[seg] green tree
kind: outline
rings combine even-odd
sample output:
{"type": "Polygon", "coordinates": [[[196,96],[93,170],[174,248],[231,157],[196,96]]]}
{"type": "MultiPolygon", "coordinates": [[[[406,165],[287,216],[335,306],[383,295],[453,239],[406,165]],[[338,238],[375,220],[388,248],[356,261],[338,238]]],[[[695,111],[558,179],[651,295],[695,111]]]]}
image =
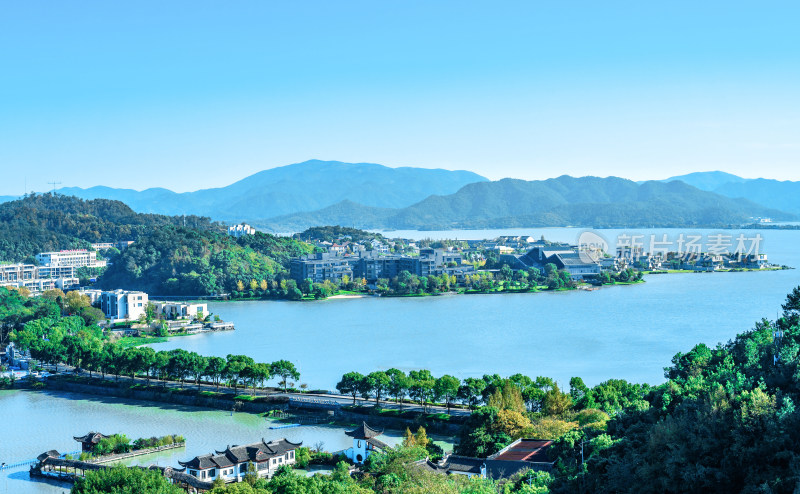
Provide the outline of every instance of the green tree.
{"type": "Polygon", "coordinates": [[[450,375],[445,375],[435,380],[434,393],[437,397],[443,398],[445,401],[448,413],[449,413],[452,401],[457,395],[459,390],[460,382],[458,379],[450,375]]]}
{"type": "Polygon", "coordinates": [[[402,408],[402,399],[406,394],[410,385],[410,381],[406,374],[395,368],[391,368],[385,372],[389,379],[389,384],[387,388],[388,393],[395,398],[395,403],[401,403],[402,408]]]}
{"type": "Polygon", "coordinates": [[[384,371],[376,371],[367,375],[366,378],[369,388],[375,398],[376,406],[378,406],[381,398],[391,384],[391,379],[384,371]]]}
{"type": "Polygon", "coordinates": [[[139,494],[143,493],[154,494],[184,494],[183,489],[169,482],[160,471],[138,468],[129,468],[122,466],[113,466],[113,467],[92,471],[87,471],[84,477],[78,477],[71,491],[72,494],[96,494],[103,493],[126,494],[139,494]]]}
{"type": "Polygon", "coordinates": [[[357,372],[350,372],[343,375],[339,383],[337,383],[336,388],[341,394],[350,394],[353,398],[353,405],[356,405],[356,399],[362,388],[365,377],[361,374],[357,372]]]}
{"type": "Polygon", "coordinates": [[[279,360],[274,362],[270,366],[270,374],[273,376],[281,376],[284,390],[285,393],[287,390],[288,380],[290,377],[295,380],[300,380],[300,374],[293,363],[286,360],[279,360]]]}

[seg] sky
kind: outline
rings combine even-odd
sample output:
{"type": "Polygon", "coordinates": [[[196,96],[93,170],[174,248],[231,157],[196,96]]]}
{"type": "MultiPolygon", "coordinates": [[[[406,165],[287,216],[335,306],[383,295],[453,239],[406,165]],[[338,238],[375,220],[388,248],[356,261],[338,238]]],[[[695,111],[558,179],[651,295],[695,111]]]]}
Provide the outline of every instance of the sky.
{"type": "Polygon", "coordinates": [[[492,179],[509,177],[533,180],[564,175],[620,176],[636,180],[657,179],[697,171],[722,170],[742,176],[800,180],[800,5],[796,2],[605,1],[441,2],[420,1],[337,2],[202,1],[4,1],[0,1],[0,196],[48,190],[52,180],[63,186],[165,187],[179,192],[226,185],[261,170],[311,159],[470,170],[492,179]]]}

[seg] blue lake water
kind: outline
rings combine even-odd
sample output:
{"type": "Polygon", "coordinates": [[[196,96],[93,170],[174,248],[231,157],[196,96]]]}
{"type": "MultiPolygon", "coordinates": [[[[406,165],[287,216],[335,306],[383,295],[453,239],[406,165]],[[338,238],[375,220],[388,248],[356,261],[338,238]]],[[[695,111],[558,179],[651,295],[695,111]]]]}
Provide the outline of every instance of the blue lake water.
{"type": "MultiPolygon", "coordinates": [[[[581,376],[590,385],[613,377],[656,384],[663,381],[663,369],[677,351],[687,351],[696,343],[716,344],[727,341],[764,317],[774,318],[787,293],[800,283],[800,270],[758,272],[651,275],[643,285],[611,286],[598,290],[549,293],[446,296],[417,298],[383,298],[339,299],[305,303],[262,301],[209,303],[209,310],[236,324],[236,332],[176,338],[152,347],[163,350],[181,347],[206,355],[246,354],[260,361],[287,359],[296,363],[308,388],[333,389],[341,374],[353,370],[364,373],[393,366],[405,370],[428,368],[436,375],[449,374],[462,378],[486,373],[544,375],[553,377],[566,386],[571,376],[581,376]]],[[[582,230],[565,228],[443,232],[392,232],[386,235],[413,238],[485,238],[505,234],[542,236],[552,240],[575,242],[582,230]]],[[[800,231],[748,231],[746,235],[762,234],[761,250],[775,263],[800,266],[800,231]]],[[[612,246],[620,233],[677,237],[681,230],[599,230],[612,246]]],[[[717,231],[700,230],[691,232],[706,236],[717,231]]],[[[734,237],[740,232],[723,232],[734,237]]]]}
{"type": "MultiPolygon", "coordinates": [[[[318,442],[323,442],[325,450],[336,451],[352,446],[352,439],[345,435],[342,428],[329,426],[310,426],[273,430],[268,428],[273,422],[253,414],[187,407],[110,398],[101,398],[78,394],[6,390],[0,392],[0,409],[3,413],[3,427],[0,439],[0,461],[8,463],[30,459],[49,449],[55,449],[63,453],[79,450],[81,446],[72,438],[90,431],[125,434],[131,439],[172,434],[184,435],[187,447],[139,457],[129,460],[126,464],[157,465],[179,467],[177,461],[223,449],[228,445],[257,442],[262,438],[268,440],[284,438],[312,447],[318,442]]],[[[35,481],[29,480],[28,467],[0,471],[0,493],[22,494],[35,493],[68,493],[71,485],[63,483],[35,481]]],[[[393,445],[401,440],[400,433],[388,431],[381,439],[393,445]]]]}
{"type": "MultiPolygon", "coordinates": [[[[553,376],[566,387],[571,376],[581,376],[591,385],[613,377],[656,384],[663,381],[663,369],[677,351],[686,351],[699,341],[714,345],[752,327],[762,317],[774,318],[787,293],[800,283],[800,270],[765,272],[653,275],[642,285],[606,287],[600,290],[534,294],[342,299],[303,303],[281,302],[227,302],[210,304],[211,311],[236,324],[236,332],[176,338],[153,346],[158,349],[184,348],[208,355],[246,354],[262,362],[286,358],[297,364],[308,387],[332,389],[342,374],[353,369],[361,372],[396,367],[406,370],[425,368],[437,375],[449,373],[461,378],[489,373],[553,376]]],[[[311,444],[321,440],[330,451],[348,446],[349,441],[340,428],[322,427],[270,430],[264,419],[241,413],[230,417],[229,412],[88,397],[80,395],[0,390],[0,405],[4,425],[0,443],[0,462],[31,458],[48,449],[73,450],[78,446],[70,437],[94,430],[125,433],[132,437],[177,433],[187,437],[187,448],[137,460],[141,462],[177,465],[176,461],[232,444],[282,437],[311,444]]],[[[551,240],[575,242],[582,230],[563,228],[444,232],[391,232],[390,237],[475,239],[506,235],[544,235],[551,240]]],[[[763,236],[762,248],[773,262],[800,267],[800,231],[753,231],[763,236]]],[[[0,473],[0,493],[66,493],[70,486],[30,482],[25,468],[0,473]]],[[[680,230],[625,230],[627,234],[667,233],[674,238],[680,230]]],[[[621,230],[601,230],[612,247],[621,230]]],[[[395,433],[388,442],[399,440],[395,433]]]]}

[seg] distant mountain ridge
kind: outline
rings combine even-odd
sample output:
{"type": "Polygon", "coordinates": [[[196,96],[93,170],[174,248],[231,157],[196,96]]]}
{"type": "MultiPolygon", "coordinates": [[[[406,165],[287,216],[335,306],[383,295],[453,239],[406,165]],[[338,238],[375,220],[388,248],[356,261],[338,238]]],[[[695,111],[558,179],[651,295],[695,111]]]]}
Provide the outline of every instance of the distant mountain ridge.
{"type": "Polygon", "coordinates": [[[746,198],[752,201],[765,206],[800,215],[800,181],[783,181],[762,178],[748,179],[718,171],[710,172],[698,172],[685,175],[672,177],[664,180],[665,182],[674,181],[682,181],[699,189],[717,193],[724,196],[734,198],[746,198]]]}
{"type": "Polygon", "coordinates": [[[620,227],[654,226],[658,227],[717,226],[741,224],[756,216],[767,216],[790,220],[796,216],[742,199],[733,199],[698,189],[680,181],[638,183],[621,178],[575,177],[563,176],[540,181],[508,179],[470,184],[451,195],[434,195],[408,207],[391,210],[367,207],[358,203],[345,202],[317,211],[280,216],[253,222],[258,226],[275,231],[299,231],[309,226],[331,224],[364,228],[417,229],[490,228],[553,226],[620,227]]]}
{"type": "Polygon", "coordinates": [[[81,188],[73,187],[60,189],[57,193],[88,199],[102,198],[122,201],[138,212],[173,215],[188,214],[211,216],[216,220],[234,222],[320,209],[348,200],[379,208],[398,208],[408,206],[433,194],[448,194],[456,191],[466,184],[488,180],[480,175],[467,171],[405,167],[393,168],[371,163],[348,163],[333,161],[310,160],[305,162],[264,170],[227,186],[184,193],[178,193],[162,188],[153,188],[140,191],[102,187],[81,188]]]}

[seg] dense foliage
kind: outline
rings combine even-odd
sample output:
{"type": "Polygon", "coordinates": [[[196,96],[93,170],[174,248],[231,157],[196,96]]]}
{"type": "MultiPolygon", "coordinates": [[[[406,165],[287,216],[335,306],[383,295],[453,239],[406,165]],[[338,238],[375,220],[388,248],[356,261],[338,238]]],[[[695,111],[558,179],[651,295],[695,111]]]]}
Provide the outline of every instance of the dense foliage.
{"type": "Polygon", "coordinates": [[[121,465],[109,468],[88,472],[85,477],[79,478],[71,490],[71,494],[185,494],[184,490],[168,481],[159,470],[154,470],[139,468],[128,468],[121,465]]]}
{"type": "Polygon", "coordinates": [[[122,202],[104,199],[82,200],[75,197],[57,196],[50,194],[32,195],[21,199],[0,204],[0,260],[20,262],[40,252],[78,248],[89,248],[91,243],[136,240],[153,229],[167,225],[185,224],[197,229],[221,229],[207,218],[193,216],[175,217],[150,214],[137,214],[122,202]]]}
{"type": "Polygon", "coordinates": [[[359,243],[364,242],[368,242],[373,239],[378,240],[382,240],[385,238],[381,234],[367,231],[355,228],[338,226],[315,226],[293,236],[294,238],[308,242],[315,241],[340,242],[346,240],[359,243]]]}
{"type": "Polygon", "coordinates": [[[181,349],[158,352],[148,347],[126,347],[120,343],[109,340],[99,327],[87,324],[82,316],[69,315],[69,305],[60,296],[29,298],[16,291],[0,287],[0,326],[11,333],[11,338],[20,348],[30,351],[33,358],[56,367],[61,363],[88,370],[90,375],[94,372],[119,376],[142,376],[149,382],[151,378],[160,378],[165,385],[167,380],[179,381],[181,385],[188,380],[198,383],[204,378],[218,386],[222,384],[230,385],[235,390],[240,386],[251,387],[254,393],[257,386],[262,386],[272,378],[278,378],[285,389],[292,386],[290,379],[299,380],[300,374],[292,362],[281,360],[270,363],[259,363],[244,355],[228,355],[226,359],[218,357],[207,357],[181,349]]]}
{"type": "Polygon", "coordinates": [[[290,238],[259,233],[242,237],[238,239],[216,231],[191,229],[179,227],[163,227],[153,231],[120,253],[99,281],[102,287],[136,289],[153,294],[186,295],[205,295],[258,289],[275,290],[274,297],[286,297],[289,292],[285,289],[278,293],[280,282],[288,277],[287,269],[291,258],[311,252],[311,246],[290,238]]]}
{"type": "Polygon", "coordinates": [[[569,493],[581,488],[589,492],[731,492],[792,493],[800,487],[800,413],[796,408],[800,395],[800,288],[795,288],[783,306],[783,315],[775,321],[762,320],[750,331],[740,334],[726,344],[711,348],[703,344],[674,357],[671,366],[665,369],[666,383],[649,391],[643,401],[633,402],[608,424],[608,435],[602,438],[592,434],[573,434],[565,436],[560,443],[561,457],[560,480],[555,491],[569,493]],[[584,453],[587,460],[582,468],[578,462],[581,441],[586,441],[584,453]]]}

